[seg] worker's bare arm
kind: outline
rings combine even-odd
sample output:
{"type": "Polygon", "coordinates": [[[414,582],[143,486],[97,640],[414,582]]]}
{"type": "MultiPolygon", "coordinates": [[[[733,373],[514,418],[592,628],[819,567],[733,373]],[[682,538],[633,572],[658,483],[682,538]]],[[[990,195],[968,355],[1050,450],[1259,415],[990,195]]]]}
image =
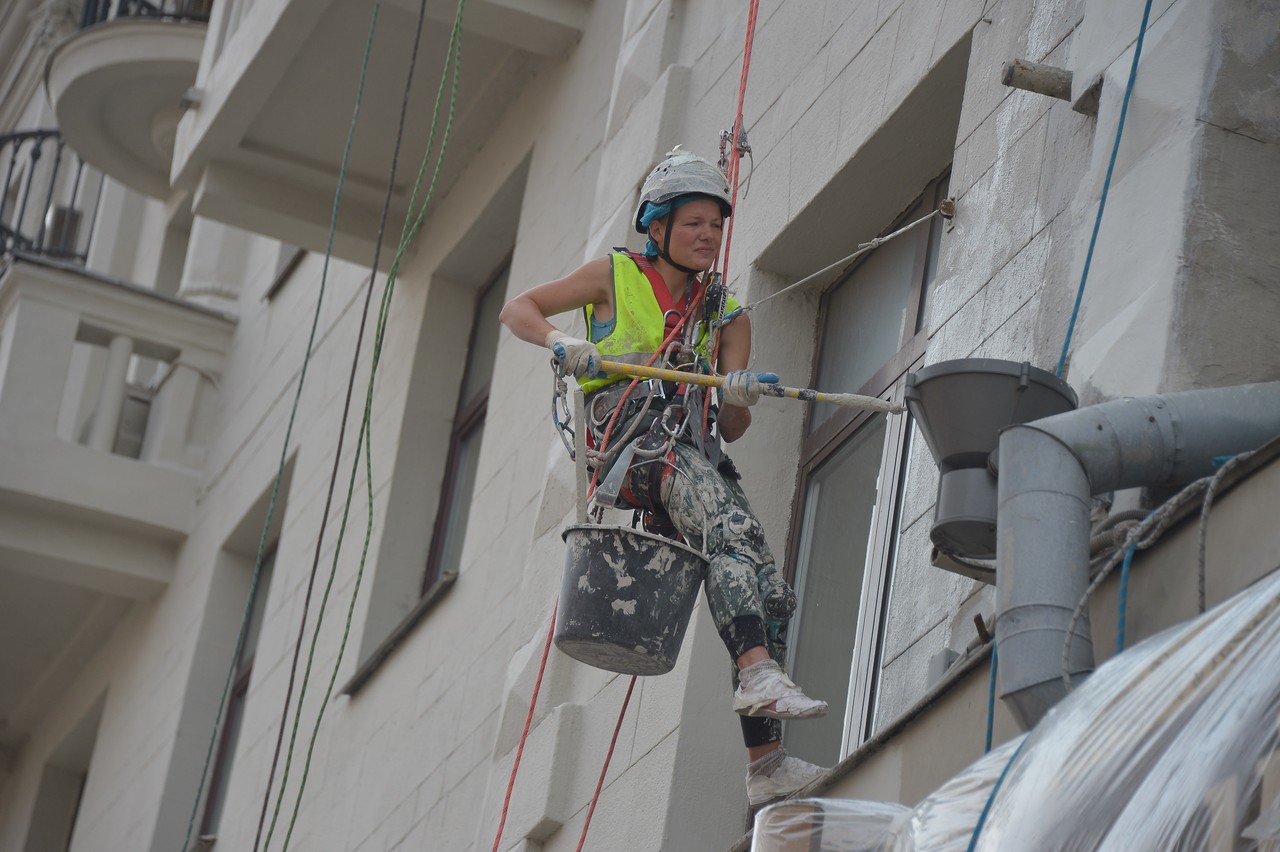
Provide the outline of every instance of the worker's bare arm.
{"type": "Polygon", "coordinates": [[[605,257],[588,262],[567,276],[535,287],[515,297],[504,306],[499,318],[518,338],[541,346],[554,326],[546,318],[568,311],[579,309],[589,304],[600,305],[610,304],[612,296],[612,271],[610,258],[605,257]]]}
{"type": "MultiPolygon", "coordinates": [[[[746,369],[750,357],[751,345],[751,331],[749,315],[743,313],[724,327],[721,332],[718,368],[723,375],[737,370],[746,369]]],[[[729,405],[724,405],[720,411],[719,420],[720,435],[725,442],[733,442],[743,435],[751,423],[751,412],[749,408],[729,405]]]]}

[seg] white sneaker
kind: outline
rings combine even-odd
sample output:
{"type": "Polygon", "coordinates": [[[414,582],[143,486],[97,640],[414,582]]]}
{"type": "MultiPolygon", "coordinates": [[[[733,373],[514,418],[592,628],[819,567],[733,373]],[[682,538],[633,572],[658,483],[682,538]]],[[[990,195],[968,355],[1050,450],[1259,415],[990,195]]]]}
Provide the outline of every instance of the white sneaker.
{"type": "Polygon", "coordinates": [[[827,773],[827,769],[797,758],[786,755],[783,751],[782,760],[769,761],[770,755],[758,762],[773,762],[772,769],[753,772],[749,769],[746,779],[746,787],[750,805],[754,807],[789,795],[799,790],[827,773]]]}
{"type": "Polygon", "coordinates": [[[828,706],[826,702],[809,698],[783,672],[776,661],[766,660],[742,669],[739,673],[739,686],[734,695],[733,708],[739,715],[754,716],[765,716],[777,719],[802,719],[822,716],[827,713],[828,706]]]}

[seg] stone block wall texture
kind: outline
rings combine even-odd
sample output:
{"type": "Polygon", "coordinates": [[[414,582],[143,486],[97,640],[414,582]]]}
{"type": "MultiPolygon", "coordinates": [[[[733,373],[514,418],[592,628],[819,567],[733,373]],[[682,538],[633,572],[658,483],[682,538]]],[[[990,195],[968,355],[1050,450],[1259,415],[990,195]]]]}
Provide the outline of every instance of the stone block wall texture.
{"type": "MultiPolygon", "coordinates": [[[[349,431],[339,466],[339,499],[322,515],[369,271],[349,263],[333,263],[290,448],[292,477],[282,498],[281,542],[217,849],[252,848],[313,562],[319,566],[307,637],[328,594],[273,848],[283,840],[303,773],[308,778],[290,848],[314,850],[487,849],[491,846],[559,585],[562,528],[574,515],[573,471],[544,416],[551,384],[544,354],[502,333],[458,581],[353,696],[336,694],[412,600],[377,597],[410,582],[430,541],[432,519],[394,511],[403,499],[434,507],[445,452],[416,431],[448,434],[473,283],[456,277],[457,250],[510,174],[521,174],[515,243],[492,247],[492,265],[512,254],[509,296],[562,275],[624,241],[637,244],[629,223],[644,172],[675,143],[714,158],[718,132],[733,122],[747,5],[736,0],[586,2],[583,38],[562,57],[544,60],[430,217],[400,276],[373,402],[370,471],[357,469],[350,518],[341,505],[356,447],[349,431]],[[362,576],[357,579],[367,522],[374,527],[362,576]],[[441,399],[414,390],[442,385],[441,399]]],[[[759,298],[851,251],[889,222],[937,171],[869,197],[844,197],[831,189],[857,183],[846,167],[890,170],[929,142],[948,152],[957,215],[946,231],[926,316],[927,362],[986,356],[1056,366],[1111,148],[1142,4],[1137,0],[766,0],[761,6],[744,117],[752,146],[727,275],[742,299],[759,298]],[[1052,64],[1104,82],[1098,117],[999,83],[1000,64],[1015,57],[1052,64]],[[890,138],[911,98],[932,85],[954,92],[955,139],[890,138]],[[795,223],[820,220],[836,235],[812,250],[795,223]]],[[[1156,4],[1067,374],[1086,404],[1116,395],[1277,377],[1275,202],[1260,192],[1280,171],[1273,83],[1277,26],[1256,26],[1245,0],[1170,0],[1156,4]]],[[[250,236],[239,289],[237,329],[213,419],[196,526],[177,551],[175,580],[157,599],[137,603],[0,777],[0,852],[20,851],[42,768],[80,719],[107,696],[71,849],[178,849],[207,744],[208,696],[219,693],[228,654],[225,625],[237,619],[226,572],[244,569],[243,532],[259,524],[283,445],[321,270],[313,255],[270,302],[261,298],[277,243],[250,236]]],[[[701,608],[674,673],[636,684],[587,845],[602,850],[727,849],[747,826],[742,755],[722,645],[701,608]]],[[[551,653],[501,848],[574,849],[629,681],[551,653]]],[[[994,610],[992,589],[928,564],[936,472],[918,432],[910,448],[897,559],[880,636],[874,730],[886,730],[930,689],[930,660],[970,643],[972,626],[957,613],[994,610]]],[[[731,449],[779,557],[792,529],[801,414],[798,405],[764,400],[751,433],[731,449]]],[[[774,302],[758,313],[754,363],[802,386],[812,373],[818,300],[813,292],[774,302]]],[[[916,796],[946,780],[917,760],[889,771],[877,764],[849,788],[880,799],[916,796]]],[[[971,730],[985,709],[967,698],[948,703],[971,730]]],[[[357,363],[357,406],[369,371],[368,339],[357,363]]]]}

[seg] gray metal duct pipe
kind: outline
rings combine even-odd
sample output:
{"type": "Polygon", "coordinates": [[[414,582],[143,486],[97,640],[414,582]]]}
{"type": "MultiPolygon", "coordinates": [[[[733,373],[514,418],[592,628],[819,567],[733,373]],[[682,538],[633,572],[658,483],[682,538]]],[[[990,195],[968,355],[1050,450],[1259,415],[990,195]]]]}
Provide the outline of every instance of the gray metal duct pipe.
{"type": "MultiPolygon", "coordinates": [[[[1024,730],[1029,730],[1067,692],[1061,678],[1062,649],[1070,619],[1089,582],[1090,496],[1110,491],[1145,486],[1180,485],[1213,472],[1213,458],[1253,450],[1280,433],[1280,382],[1119,399],[1002,430],[998,452],[997,641],[1002,699],[1024,730]]],[[[1094,669],[1093,652],[1087,613],[1077,623],[1068,670],[1076,683],[1094,669]]]]}

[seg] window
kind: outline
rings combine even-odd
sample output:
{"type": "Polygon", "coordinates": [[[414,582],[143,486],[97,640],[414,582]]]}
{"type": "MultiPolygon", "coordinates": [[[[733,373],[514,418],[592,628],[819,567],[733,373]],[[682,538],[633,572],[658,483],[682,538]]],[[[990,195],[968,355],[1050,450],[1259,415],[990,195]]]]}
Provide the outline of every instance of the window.
{"type": "Polygon", "coordinates": [[[459,577],[472,502],[486,493],[485,483],[477,480],[500,328],[497,319],[507,292],[530,161],[528,156],[508,174],[470,224],[429,273],[420,329],[410,362],[396,441],[396,463],[390,477],[359,652],[360,663],[340,693],[354,696],[447,596],[459,577]]]}
{"type": "Polygon", "coordinates": [[[269,545],[263,557],[258,583],[249,606],[249,617],[243,641],[236,660],[235,669],[219,738],[218,748],[201,825],[201,835],[208,836],[215,834],[222,813],[235,756],[235,752],[244,716],[257,645],[264,619],[266,601],[272,578],[278,542],[269,545]]]}
{"type": "Polygon", "coordinates": [[[91,762],[106,701],[103,693],[57,746],[48,753],[35,793],[22,852],[65,852],[72,848],[82,801],[89,775],[91,762]]]}
{"type": "Polygon", "coordinates": [[[498,317],[504,302],[510,267],[509,260],[480,293],[473,316],[465,366],[449,444],[449,452],[423,585],[424,595],[445,573],[456,572],[460,559],[475,482],[500,327],[498,317]]]}
{"type": "MultiPolygon", "coordinates": [[[[789,751],[808,760],[829,766],[859,746],[871,732],[881,637],[881,618],[896,551],[898,521],[911,426],[907,415],[884,416],[820,403],[811,409],[801,452],[801,473],[788,564],[800,603],[791,625],[790,669],[808,694],[827,698],[834,711],[826,718],[786,727],[783,739],[789,751]]],[[[814,387],[858,393],[901,401],[905,374],[922,359],[927,341],[922,325],[930,287],[935,277],[943,223],[937,217],[873,251],[830,287],[822,297],[814,387]]],[[[947,196],[948,174],[929,182],[920,197],[882,233],[886,234],[925,215],[947,196]]]]}
{"type": "Polygon", "coordinates": [[[267,301],[273,300],[288,282],[307,254],[306,250],[294,245],[286,243],[280,243],[279,248],[271,282],[262,298],[267,301]]]}

